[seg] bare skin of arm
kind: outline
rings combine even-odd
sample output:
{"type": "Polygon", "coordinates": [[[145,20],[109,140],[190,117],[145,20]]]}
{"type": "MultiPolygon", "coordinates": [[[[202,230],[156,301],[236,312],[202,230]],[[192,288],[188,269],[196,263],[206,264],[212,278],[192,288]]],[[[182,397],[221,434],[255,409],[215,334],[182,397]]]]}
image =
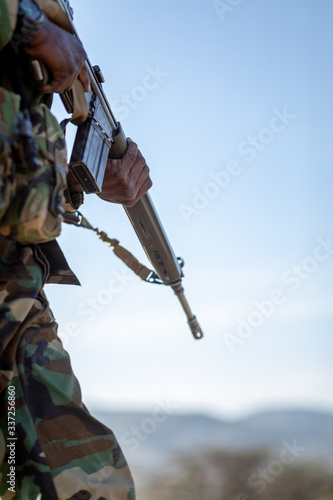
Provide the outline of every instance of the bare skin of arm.
{"type": "Polygon", "coordinates": [[[84,63],[86,58],[86,54],[79,39],[68,33],[51,22],[46,19],[30,43],[24,48],[27,54],[43,62],[50,72],[51,76],[51,81],[45,86],[40,89],[42,93],[51,93],[55,92],[60,93],[71,89],[78,75],[86,93],[90,90],[89,79],[84,67],[84,63]]]}
{"type": "MultiPolygon", "coordinates": [[[[89,79],[84,66],[86,54],[79,39],[73,36],[46,19],[41,27],[25,50],[29,55],[43,62],[49,70],[52,76],[51,81],[44,87],[39,90],[44,93],[63,92],[71,89],[78,76],[86,93],[90,91],[89,79]]],[[[148,190],[153,185],[149,175],[149,169],[137,145],[128,138],[128,147],[124,157],[120,160],[108,159],[102,190],[98,195],[102,199],[108,202],[118,203],[128,206],[133,206],[148,190]]],[[[82,190],[82,187],[78,184],[73,175],[69,174],[67,178],[69,191],[82,190]]]]}

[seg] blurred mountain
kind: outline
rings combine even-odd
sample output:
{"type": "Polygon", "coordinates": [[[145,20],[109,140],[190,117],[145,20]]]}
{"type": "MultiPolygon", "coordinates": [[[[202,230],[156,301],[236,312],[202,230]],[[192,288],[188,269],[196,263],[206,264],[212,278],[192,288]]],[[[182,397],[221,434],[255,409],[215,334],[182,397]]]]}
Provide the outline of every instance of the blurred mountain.
{"type": "Polygon", "coordinates": [[[139,475],[141,470],[168,467],[175,457],[188,456],[212,449],[230,453],[237,453],[255,450],[266,450],[277,453],[286,447],[286,443],[295,447],[301,461],[320,462],[333,466],[333,415],[308,411],[274,411],[256,414],[238,421],[224,421],[203,415],[180,415],[173,413],[169,410],[169,415],[162,407],[149,414],[139,413],[110,413],[94,412],[93,415],[113,430],[133,470],[139,475]]]}

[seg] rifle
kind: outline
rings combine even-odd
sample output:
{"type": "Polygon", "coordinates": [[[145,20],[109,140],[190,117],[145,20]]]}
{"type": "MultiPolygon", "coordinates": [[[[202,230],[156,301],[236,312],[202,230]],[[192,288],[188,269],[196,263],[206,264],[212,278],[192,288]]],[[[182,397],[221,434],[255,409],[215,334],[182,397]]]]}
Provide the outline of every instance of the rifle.
{"type": "MultiPolygon", "coordinates": [[[[108,158],[122,158],[127,150],[126,136],[120,123],[116,120],[103,90],[104,79],[99,66],[92,66],[88,58],[85,63],[91,86],[91,91],[82,98],[83,90],[81,83],[77,80],[72,91],[61,94],[62,100],[67,111],[73,115],[71,121],[78,126],[70,160],[69,167],[87,194],[100,192],[108,158]]],[[[123,207],[147,256],[155,271],[145,281],[170,286],[179,300],[187,318],[187,322],[195,339],[203,338],[203,333],[196,318],[193,314],[184,293],[182,283],[183,273],[182,268],[184,264],[182,259],[176,257],[149,194],[145,194],[133,207],[123,207]]],[[[67,0],[38,0],[44,11],[51,20],[74,35],[78,36],[73,21],[73,12],[67,0]],[[56,9],[56,3],[60,8],[56,9]]],[[[45,69],[36,61],[32,61],[32,68],[36,79],[41,81],[45,76],[45,69]]]]}

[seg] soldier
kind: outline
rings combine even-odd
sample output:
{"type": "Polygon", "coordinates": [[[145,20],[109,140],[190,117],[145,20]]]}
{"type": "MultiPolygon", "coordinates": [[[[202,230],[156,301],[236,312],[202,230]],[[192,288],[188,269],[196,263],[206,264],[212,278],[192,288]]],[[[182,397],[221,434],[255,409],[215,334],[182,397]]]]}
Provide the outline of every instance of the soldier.
{"type": "MultiPolygon", "coordinates": [[[[47,104],[51,93],[70,90],[78,76],[85,91],[89,91],[89,81],[84,68],[85,53],[80,41],[45,18],[36,0],[0,0],[0,253],[0,495],[3,500],[17,499],[34,500],[135,500],[135,494],[131,475],[123,454],[112,431],[92,417],[83,404],[79,385],[72,371],[69,357],[57,335],[57,327],[43,290],[44,283],[79,284],[69,267],[55,239],[59,233],[64,201],[76,210],[83,201],[82,187],[67,173],[65,144],[62,131],[47,104]],[[30,82],[25,69],[27,56],[35,57],[44,63],[51,75],[50,82],[37,90],[30,82]]],[[[135,143],[129,140],[127,152],[122,160],[108,160],[102,191],[99,196],[106,201],[132,206],[151,186],[148,167],[135,143]]]]}

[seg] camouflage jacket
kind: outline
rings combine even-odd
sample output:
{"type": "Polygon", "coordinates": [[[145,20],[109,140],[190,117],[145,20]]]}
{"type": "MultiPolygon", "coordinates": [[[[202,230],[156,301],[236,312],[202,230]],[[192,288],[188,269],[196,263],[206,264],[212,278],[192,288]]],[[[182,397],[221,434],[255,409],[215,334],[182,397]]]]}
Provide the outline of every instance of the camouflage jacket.
{"type": "Polygon", "coordinates": [[[0,51],[9,42],[12,36],[15,29],[19,2],[16,0],[0,0],[0,51]]]}
{"type": "MultiPolygon", "coordinates": [[[[34,116],[37,118],[33,124],[33,131],[41,155],[46,158],[52,154],[55,156],[62,156],[63,163],[66,163],[66,152],[63,138],[63,134],[59,125],[49,111],[45,109],[45,105],[39,105],[38,102],[42,96],[36,92],[33,88],[27,88],[27,96],[34,96],[34,116]],[[43,120],[44,116],[48,123],[48,130],[43,120]],[[51,133],[47,134],[51,128],[51,133]]],[[[53,240],[39,245],[49,262],[50,274],[48,281],[50,283],[79,284],[77,279],[70,269],[64,256],[56,240],[53,240]]],[[[13,35],[16,25],[19,0],[0,0],[0,52],[9,43],[13,35]]],[[[4,121],[8,121],[8,113],[3,110],[10,109],[8,104],[12,105],[18,97],[8,88],[1,92],[0,87],[0,118],[4,121]]],[[[1,168],[0,175],[0,184],[3,184],[3,171],[1,168]]],[[[8,238],[12,234],[8,231],[8,238]]]]}

